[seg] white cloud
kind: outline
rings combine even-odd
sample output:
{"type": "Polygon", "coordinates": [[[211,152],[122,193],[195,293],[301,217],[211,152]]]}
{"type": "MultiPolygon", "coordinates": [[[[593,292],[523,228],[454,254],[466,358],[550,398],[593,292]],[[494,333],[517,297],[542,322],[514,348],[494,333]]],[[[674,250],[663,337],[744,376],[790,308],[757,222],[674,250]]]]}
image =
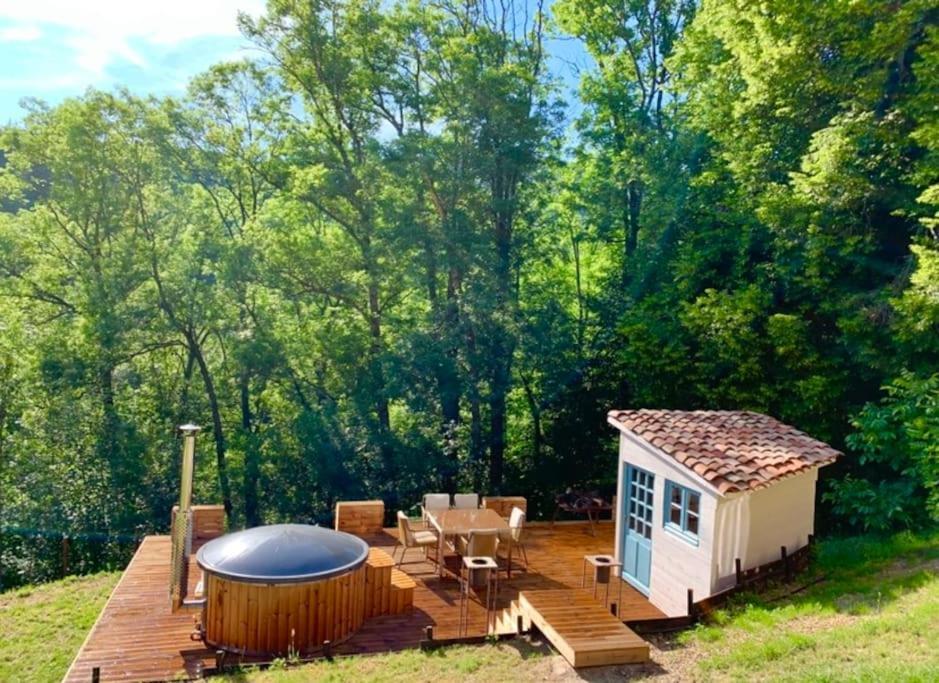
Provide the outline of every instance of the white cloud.
{"type": "Polygon", "coordinates": [[[33,25],[17,25],[0,29],[0,42],[29,42],[37,40],[42,37],[42,33],[40,29],[33,25]]]}
{"type": "Polygon", "coordinates": [[[236,18],[239,10],[255,15],[263,12],[264,0],[0,0],[0,21],[13,24],[2,31],[21,40],[34,40],[41,35],[40,27],[53,26],[66,30],[66,44],[75,51],[75,65],[94,81],[103,77],[106,67],[116,59],[123,59],[140,66],[145,66],[145,59],[131,46],[133,41],[141,41],[160,46],[171,46],[190,39],[207,36],[234,36],[238,34],[236,18]]]}

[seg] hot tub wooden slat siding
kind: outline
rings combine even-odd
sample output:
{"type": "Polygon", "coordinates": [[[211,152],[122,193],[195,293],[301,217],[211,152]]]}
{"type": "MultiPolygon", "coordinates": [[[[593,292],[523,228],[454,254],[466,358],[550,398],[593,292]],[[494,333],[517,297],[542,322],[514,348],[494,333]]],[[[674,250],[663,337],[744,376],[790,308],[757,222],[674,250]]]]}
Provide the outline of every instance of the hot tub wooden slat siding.
{"type": "Polygon", "coordinates": [[[207,578],[207,593],[211,597],[206,607],[206,640],[209,645],[252,656],[267,654],[287,655],[292,651],[306,653],[318,650],[326,640],[336,643],[342,642],[360,628],[364,620],[365,565],[349,573],[319,581],[275,585],[237,581],[209,574],[207,578]]]}

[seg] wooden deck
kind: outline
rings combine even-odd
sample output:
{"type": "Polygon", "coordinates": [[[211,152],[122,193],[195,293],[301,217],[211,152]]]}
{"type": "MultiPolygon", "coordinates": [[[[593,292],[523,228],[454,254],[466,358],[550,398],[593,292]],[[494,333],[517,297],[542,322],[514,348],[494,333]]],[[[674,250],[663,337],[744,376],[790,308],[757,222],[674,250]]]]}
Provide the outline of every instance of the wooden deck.
{"type": "MultiPolygon", "coordinates": [[[[147,536],[129,565],[65,677],[67,681],[90,682],[92,667],[100,667],[101,680],[149,681],[198,677],[215,665],[214,653],[190,638],[198,612],[170,613],[168,592],[170,540],[165,536],[147,536]]],[[[408,550],[402,569],[415,580],[414,607],[409,613],[373,618],[335,651],[339,654],[371,653],[417,647],[424,637],[426,626],[432,626],[435,639],[458,637],[460,587],[453,578],[438,578],[435,564],[425,561],[421,549],[408,550]]],[[[599,522],[595,536],[590,535],[587,523],[530,524],[525,534],[530,567],[513,572],[511,580],[502,577],[498,606],[507,609],[521,592],[580,588],[584,554],[611,553],[613,545],[613,523],[599,522]]],[[[625,621],[659,619],[666,616],[630,586],[624,582],[619,616],[625,621]]],[[[472,602],[468,635],[485,634],[485,611],[478,602],[472,602]]],[[[396,529],[387,529],[381,534],[365,537],[370,544],[391,551],[397,535],[396,529]]],[[[199,578],[198,570],[190,571],[191,583],[199,578]]],[[[228,663],[237,663],[236,655],[229,655],[228,663]]],[[[618,587],[613,586],[609,595],[618,595],[618,587]]]]}

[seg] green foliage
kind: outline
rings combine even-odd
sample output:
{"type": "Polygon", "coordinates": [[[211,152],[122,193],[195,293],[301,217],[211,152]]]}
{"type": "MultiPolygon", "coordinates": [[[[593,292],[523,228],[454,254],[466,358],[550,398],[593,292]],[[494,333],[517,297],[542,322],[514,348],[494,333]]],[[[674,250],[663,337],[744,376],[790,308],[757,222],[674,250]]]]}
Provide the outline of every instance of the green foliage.
{"type": "Polygon", "coordinates": [[[176,424],[202,423],[196,497],[222,501],[234,526],[282,520],[326,521],[337,498],[383,497],[390,511],[411,507],[427,489],[527,494],[533,516],[550,510],[554,493],[570,485],[612,489],[614,440],[604,416],[613,407],[748,409],[767,412],[847,451],[845,459],[827,470],[820,527],[894,528],[936,516],[935,373],[939,365],[937,36],[930,2],[623,2],[558,0],[553,9],[558,29],[584,44],[594,63],[582,73],[579,113],[566,138],[544,34],[550,18],[522,2],[271,0],[263,16],[239,20],[259,59],[216,65],[193,80],[183,98],[161,99],[92,91],[54,107],[32,103],[23,121],[3,129],[0,142],[0,513],[5,525],[62,532],[140,533],[165,528],[178,486],[176,424]]]}
{"type": "Polygon", "coordinates": [[[866,478],[861,480],[849,477],[840,482],[834,482],[832,491],[826,496],[834,503],[836,511],[868,529],[885,530],[904,524],[921,523],[925,517],[939,522],[939,374],[922,379],[909,372],[904,372],[885,389],[887,396],[876,404],[868,404],[852,422],[857,432],[849,436],[848,443],[856,450],[866,478]]]}

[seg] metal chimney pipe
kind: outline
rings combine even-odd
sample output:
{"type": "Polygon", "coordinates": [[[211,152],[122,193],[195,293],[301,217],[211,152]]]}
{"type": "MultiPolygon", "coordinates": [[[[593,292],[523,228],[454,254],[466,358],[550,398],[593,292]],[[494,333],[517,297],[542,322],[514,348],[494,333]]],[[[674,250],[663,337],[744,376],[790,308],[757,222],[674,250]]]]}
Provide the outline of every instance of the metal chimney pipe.
{"type": "Polygon", "coordinates": [[[192,423],[178,427],[183,439],[183,454],[181,466],[181,480],[179,506],[174,519],[172,534],[172,559],[170,592],[172,611],[177,611],[184,603],[188,590],[188,578],[189,558],[191,554],[192,528],[192,512],[191,508],[193,483],[195,444],[195,440],[200,428],[192,423]]]}

